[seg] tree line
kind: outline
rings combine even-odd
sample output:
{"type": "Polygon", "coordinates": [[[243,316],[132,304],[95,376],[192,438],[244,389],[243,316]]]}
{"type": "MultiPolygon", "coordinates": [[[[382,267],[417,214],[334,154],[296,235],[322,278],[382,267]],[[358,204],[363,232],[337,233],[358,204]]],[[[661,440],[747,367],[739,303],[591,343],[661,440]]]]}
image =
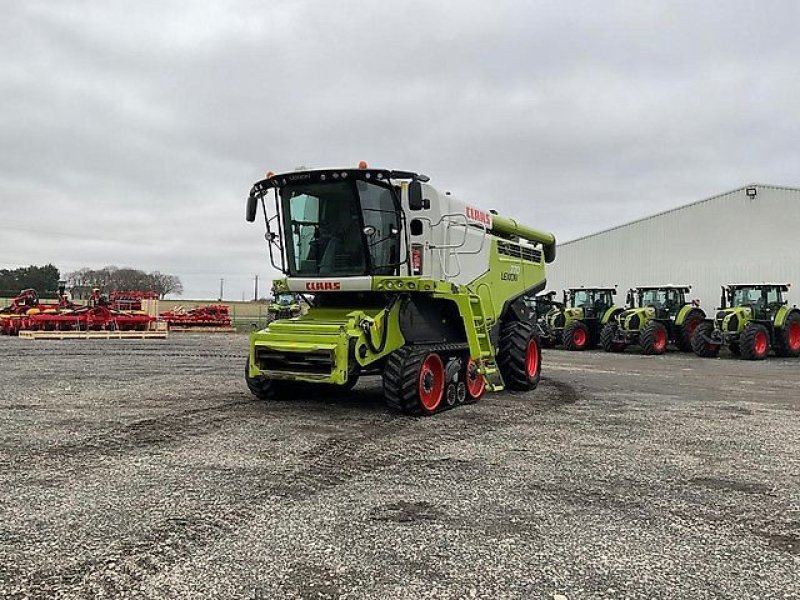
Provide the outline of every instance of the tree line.
{"type": "MultiPolygon", "coordinates": [[[[83,268],[66,275],[66,284],[75,299],[87,299],[93,288],[99,288],[104,294],[116,290],[130,290],[155,291],[162,299],[168,294],[179,295],[183,293],[183,286],[179,277],[157,271],[149,272],[126,267],[107,266],[97,269],[83,268]]],[[[9,297],[16,296],[21,290],[31,288],[36,289],[40,297],[54,297],[57,293],[61,276],[58,268],[51,264],[41,266],[31,266],[14,269],[0,269],[0,296],[9,297]]]]}
{"type": "Polygon", "coordinates": [[[59,269],[51,264],[41,266],[34,265],[13,269],[0,269],[0,295],[7,297],[16,296],[21,290],[31,288],[36,289],[41,296],[52,296],[57,293],[60,276],[59,269]]]}
{"type": "Polygon", "coordinates": [[[179,295],[183,293],[183,286],[180,278],[174,275],[161,273],[159,271],[147,272],[141,270],[125,267],[108,266],[98,269],[82,268],[67,275],[67,282],[74,298],[81,299],[87,297],[93,288],[98,288],[102,291],[107,292],[114,290],[131,290],[154,291],[163,299],[167,294],[179,295]]]}

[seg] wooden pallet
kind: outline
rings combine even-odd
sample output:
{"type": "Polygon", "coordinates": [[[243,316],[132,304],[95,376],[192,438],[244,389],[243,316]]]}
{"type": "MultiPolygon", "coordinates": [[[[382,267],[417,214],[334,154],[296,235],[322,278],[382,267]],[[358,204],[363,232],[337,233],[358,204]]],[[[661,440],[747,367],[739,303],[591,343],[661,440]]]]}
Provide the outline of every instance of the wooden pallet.
{"type": "Polygon", "coordinates": [[[168,336],[168,332],[165,328],[160,330],[144,331],[34,331],[24,330],[19,332],[19,337],[25,339],[39,340],[44,339],[54,340],[75,339],[166,339],[168,336]]]}

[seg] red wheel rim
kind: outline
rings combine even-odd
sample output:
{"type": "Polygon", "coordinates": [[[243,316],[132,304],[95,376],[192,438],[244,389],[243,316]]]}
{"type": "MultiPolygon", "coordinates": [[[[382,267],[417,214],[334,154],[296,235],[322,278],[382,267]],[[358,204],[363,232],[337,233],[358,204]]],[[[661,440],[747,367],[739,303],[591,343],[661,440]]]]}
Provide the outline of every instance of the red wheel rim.
{"type": "Polygon", "coordinates": [[[800,322],[792,322],[789,327],[788,334],[788,345],[790,350],[795,351],[800,350],[800,322]]]}
{"type": "Polygon", "coordinates": [[[534,339],[531,339],[528,344],[526,355],[526,368],[529,377],[535,377],[538,371],[539,365],[539,350],[538,345],[534,339]]]}
{"type": "Polygon", "coordinates": [[[441,402],[444,390],[444,367],[441,359],[437,353],[430,353],[426,357],[421,366],[418,381],[418,388],[421,405],[427,410],[431,411],[435,410],[441,402]]]}
{"type": "Polygon", "coordinates": [[[657,329],[654,334],[654,349],[658,352],[663,352],[667,345],[667,336],[665,330],[657,329]]]}
{"type": "Polygon", "coordinates": [[[573,334],[573,338],[574,344],[578,347],[583,347],[587,341],[587,337],[586,332],[582,329],[576,329],[573,334]]]}
{"type": "Polygon", "coordinates": [[[754,342],[754,351],[756,355],[761,356],[765,355],[767,353],[768,345],[768,338],[766,333],[762,331],[758,331],[755,335],[754,342]]]}
{"type": "Polygon", "coordinates": [[[470,397],[474,399],[481,397],[485,390],[485,380],[479,372],[477,364],[473,359],[469,359],[466,369],[466,381],[467,391],[470,397]]]}

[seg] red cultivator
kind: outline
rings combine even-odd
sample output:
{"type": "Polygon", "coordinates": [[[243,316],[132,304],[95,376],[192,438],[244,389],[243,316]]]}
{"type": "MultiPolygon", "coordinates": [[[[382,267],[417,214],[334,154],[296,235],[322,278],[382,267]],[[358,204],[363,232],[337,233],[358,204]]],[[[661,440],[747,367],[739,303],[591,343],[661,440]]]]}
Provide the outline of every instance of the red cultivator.
{"type": "Polygon", "coordinates": [[[38,296],[34,290],[26,290],[12,300],[12,304],[4,309],[0,310],[0,333],[7,335],[17,335],[21,331],[145,331],[156,318],[136,311],[123,311],[110,306],[107,300],[95,291],[86,306],[76,305],[69,301],[66,296],[62,295],[58,304],[45,304],[39,302],[38,296]]]}
{"type": "Polygon", "coordinates": [[[212,305],[203,306],[188,310],[178,307],[171,311],[161,312],[160,319],[167,321],[170,328],[193,328],[208,327],[231,328],[231,319],[229,313],[229,306],[220,304],[210,304],[212,305]]]}

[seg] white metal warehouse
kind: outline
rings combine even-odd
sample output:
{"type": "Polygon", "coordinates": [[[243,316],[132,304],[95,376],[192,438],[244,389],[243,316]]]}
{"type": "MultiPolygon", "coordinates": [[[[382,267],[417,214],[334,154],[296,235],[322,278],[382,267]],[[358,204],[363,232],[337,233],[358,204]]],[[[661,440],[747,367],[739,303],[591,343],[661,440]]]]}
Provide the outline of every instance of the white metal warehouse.
{"type": "Polygon", "coordinates": [[[548,270],[548,290],[559,290],[570,287],[618,286],[617,304],[624,304],[626,290],[637,285],[692,284],[692,298],[699,298],[706,311],[718,307],[720,299],[720,285],[727,283],[791,283],[790,304],[800,303],[800,189],[770,185],[753,184],[607,230],[560,244],[557,249],[557,258],[548,270]]]}

